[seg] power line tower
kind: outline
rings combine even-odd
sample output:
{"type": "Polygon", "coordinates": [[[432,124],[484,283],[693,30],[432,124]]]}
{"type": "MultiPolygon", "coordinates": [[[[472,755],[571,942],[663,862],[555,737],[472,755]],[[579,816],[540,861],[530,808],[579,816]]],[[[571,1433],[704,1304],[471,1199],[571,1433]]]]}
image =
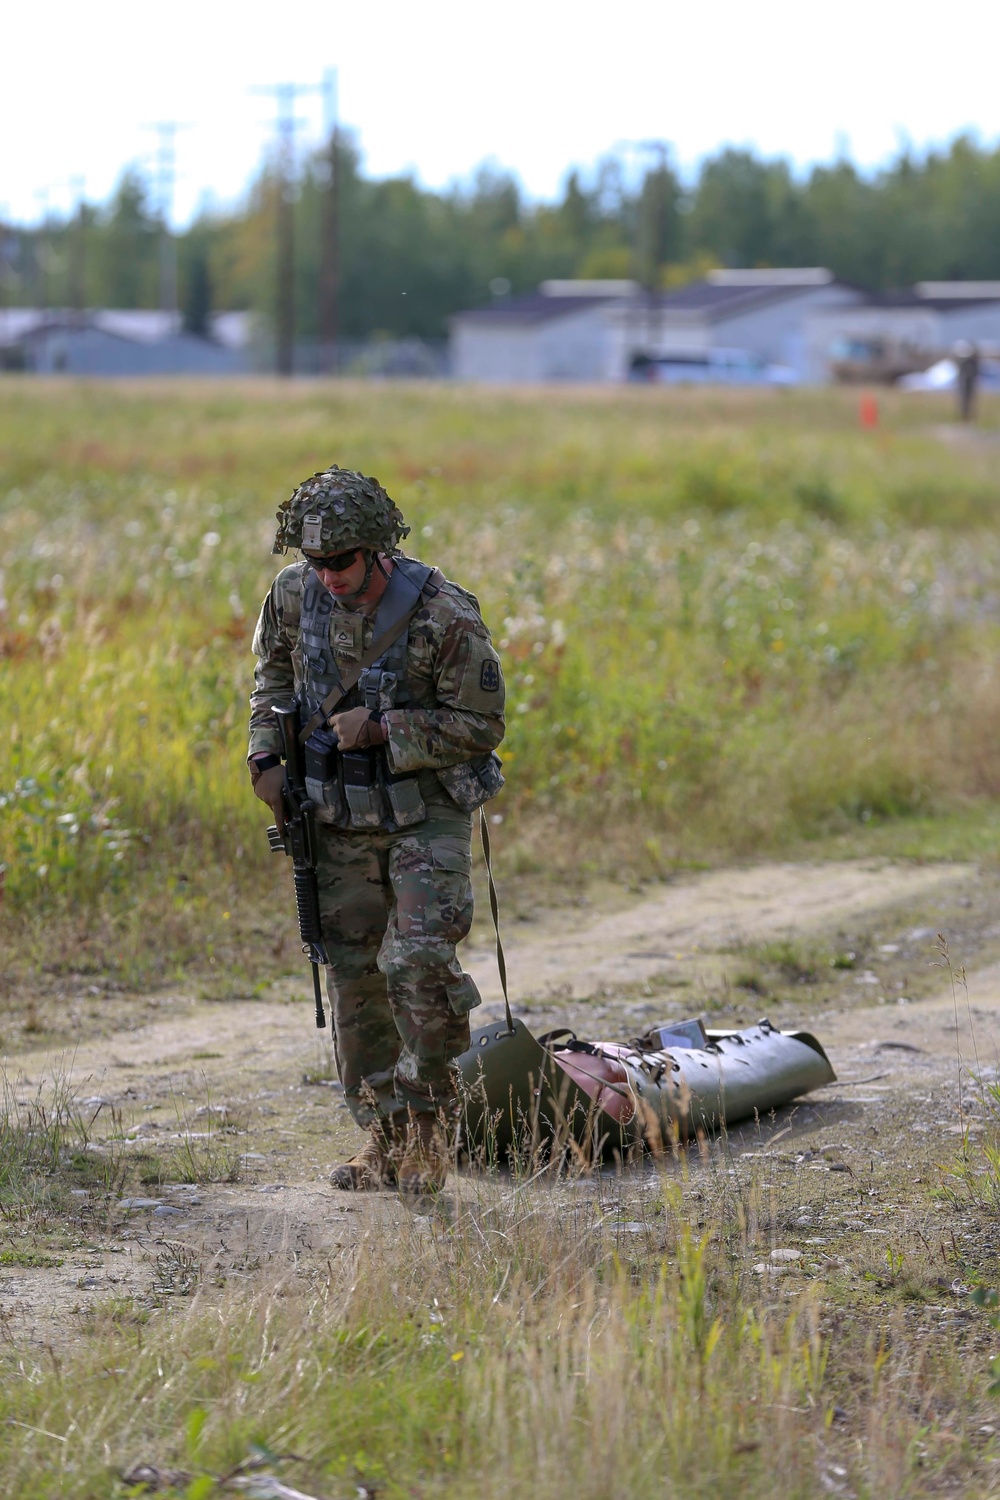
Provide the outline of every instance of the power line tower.
{"type": "Polygon", "coordinates": [[[322,365],[326,373],[336,373],[339,367],[337,347],[340,273],[340,146],[338,122],[337,69],[328,69],[323,80],[324,123],[327,142],[327,177],[324,190],[319,313],[322,365]]]}
{"type": "Polygon", "coordinates": [[[294,213],[295,191],[295,130],[304,122],[295,116],[295,101],[299,95],[316,92],[319,86],[285,83],[253,88],[252,93],[274,96],[276,104],[277,235],[276,335],[276,370],[279,375],[290,376],[294,373],[295,309],[295,234],[294,213]]]}
{"type": "Polygon", "coordinates": [[[178,131],[189,127],[177,121],[160,121],[145,127],[157,133],[158,143],[153,159],[157,209],[160,230],[159,243],[159,305],[162,312],[176,314],[178,306],[177,246],[171,227],[176,170],[176,139],[178,131]]]}

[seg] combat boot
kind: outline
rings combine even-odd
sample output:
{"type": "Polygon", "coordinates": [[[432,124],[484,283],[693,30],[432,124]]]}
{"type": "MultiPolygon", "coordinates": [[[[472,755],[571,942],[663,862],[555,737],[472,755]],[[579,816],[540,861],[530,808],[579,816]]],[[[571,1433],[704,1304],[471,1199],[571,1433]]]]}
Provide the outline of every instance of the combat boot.
{"type": "Polygon", "coordinates": [[[416,1194],[437,1192],[444,1186],[450,1164],[450,1154],[447,1134],[438,1118],[429,1114],[411,1115],[406,1138],[406,1147],[397,1170],[397,1183],[401,1193],[416,1194]]]}
{"type": "MultiPolygon", "coordinates": [[[[373,1121],[369,1127],[369,1139],[354,1156],[345,1163],[335,1168],[330,1177],[331,1184],[336,1188],[348,1191],[371,1191],[390,1186],[396,1182],[396,1164],[394,1158],[395,1132],[389,1122],[373,1121]]],[[[395,1152],[398,1158],[399,1150],[398,1145],[395,1152]]]]}

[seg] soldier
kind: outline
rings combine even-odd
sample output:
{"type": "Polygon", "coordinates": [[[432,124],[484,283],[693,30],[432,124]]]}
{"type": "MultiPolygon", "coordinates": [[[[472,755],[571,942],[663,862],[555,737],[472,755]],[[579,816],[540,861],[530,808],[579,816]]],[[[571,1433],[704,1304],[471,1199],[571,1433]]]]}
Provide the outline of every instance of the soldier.
{"type": "Polygon", "coordinates": [[[957,383],[958,413],[961,420],[971,422],[975,413],[975,400],[980,371],[980,362],[979,351],[975,345],[966,341],[961,341],[955,346],[954,355],[957,371],[957,383]]]}
{"type": "Polygon", "coordinates": [[[378,480],[334,466],[301,484],[277,512],[276,554],[301,548],[303,559],[281,569],[264,601],[253,641],[256,663],[248,760],[254,791],[282,824],[281,740],[270,707],[296,702],[304,740],[307,789],[317,808],[317,875],[337,1066],[347,1105],[369,1140],[330,1180],[339,1189],[369,1190],[396,1182],[403,1192],[441,1187],[449,1165],[446,1125],[454,1110],[456,1084],[451,1062],[470,1045],[469,1011],[481,1002],[477,988],[456,958],[456,945],[469,931],[473,914],[471,878],[471,815],[503,785],[494,749],[504,734],[502,670],[475,597],[429,567],[399,553],[409,528],[378,480]],[[369,647],[402,622],[404,626],[373,662],[369,647]]]}

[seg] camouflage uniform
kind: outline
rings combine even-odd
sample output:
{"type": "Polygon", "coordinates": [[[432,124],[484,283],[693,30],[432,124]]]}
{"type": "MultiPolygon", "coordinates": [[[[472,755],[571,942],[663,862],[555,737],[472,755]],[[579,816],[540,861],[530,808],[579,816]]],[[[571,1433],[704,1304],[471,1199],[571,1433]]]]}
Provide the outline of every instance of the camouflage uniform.
{"type": "MultiPolygon", "coordinates": [[[[471,815],[458,809],[434,772],[491,752],[503,737],[504,680],[475,597],[448,581],[420,608],[410,624],[406,653],[407,707],[385,710],[386,760],[392,774],[415,773],[426,808],[424,821],[395,831],[362,831],[319,823],[318,879],[338,1067],[349,1107],[359,1124],[407,1111],[428,1112],[450,1100],[455,1089],[449,1062],[469,1046],[469,1011],[481,1001],[475,983],[459,966],[454,947],[469,931],[473,913],[471,878],[471,815]]],[[[288,703],[303,684],[299,623],[308,564],[300,561],[282,569],[264,601],[252,646],[258,658],[251,707],[249,754],[281,752],[281,742],[270,709],[273,703],[288,703]]],[[[334,600],[330,616],[330,644],[339,668],[348,669],[369,648],[374,630],[371,618],[334,600]]],[[[349,693],[344,706],[360,701],[349,693]]]]}

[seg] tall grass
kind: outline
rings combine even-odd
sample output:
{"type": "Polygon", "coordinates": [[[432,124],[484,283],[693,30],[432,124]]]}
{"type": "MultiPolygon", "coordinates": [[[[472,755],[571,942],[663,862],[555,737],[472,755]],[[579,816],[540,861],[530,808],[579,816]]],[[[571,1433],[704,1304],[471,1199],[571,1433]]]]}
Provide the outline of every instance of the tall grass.
{"type": "MultiPolygon", "coordinates": [[[[295,481],[334,458],[380,474],[415,526],[410,547],[477,591],[503,652],[511,696],[501,848],[508,881],[544,862],[563,880],[591,870],[661,874],[680,862],[794,848],[831,831],[930,827],[963,807],[983,821],[996,794],[998,548],[994,456],[987,443],[946,446],[924,428],[945,410],[887,398],[879,434],[858,432],[852,399],[832,393],[496,392],[332,386],[108,386],[9,381],[0,386],[0,856],[7,868],[1,939],[39,969],[162,977],[192,961],[232,977],[279,961],[283,932],[297,964],[286,875],[266,853],[263,810],[249,798],[242,745],[252,617],[273,573],[269,517],[295,481]]],[[[304,1492],[505,1496],[512,1492],[599,1499],[649,1492],[724,1497],[988,1493],[995,1479],[984,1355],[968,1374],[948,1319],[921,1324],[869,1290],[902,1263],[877,1242],[851,1245],[860,1272],[825,1256],[843,1206],[829,1189],[829,1224],[785,1280],[769,1259],[805,1189],[798,1176],[780,1194],[765,1161],[746,1169],[721,1152],[693,1185],[669,1162],[658,1176],[585,1185],[468,1177],[432,1211],[411,1214],[395,1201],[357,1204],[356,1232],[317,1232],[323,1250],[304,1254],[298,1238],[247,1281],[221,1251],[164,1245],[149,1293],[74,1314],[65,1350],[0,1337],[3,1492],[18,1500],[128,1493],[117,1476],[141,1462],[175,1474],[174,1492],[197,1500],[252,1455],[304,1492]]],[[[78,1149],[92,1125],[67,1098],[21,1105],[0,1099],[0,1199],[9,1224],[26,1225],[87,1171],[110,1204],[129,1182],[177,1175],[174,1163],[78,1149]]],[[[921,1232],[910,1248],[921,1298],[934,1299],[947,1254],[921,1232]]]]}
{"type": "Polygon", "coordinates": [[[820,1287],[785,1299],[720,1248],[719,1236],[692,1231],[668,1188],[666,1206],[646,1194],[641,1220],[621,1220],[622,1205],[572,1188],[514,1188],[495,1181],[473,1183],[464,1200],[429,1216],[376,1215],[360,1243],[333,1254],[322,1272],[258,1276],[252,1289],[216,1291],[210,1274],[185,1309],[144,1322],[121,1305],[95,1316],[86,1351],[4,1382],[0,1410],[7,1429],[5,1492],[14,1500],[112,1493],[112,1476],[142,1463],[176,1475],[176,1494],[213,1494],[211,1478],[231,1473],[255,1451],[298,1490],[334,1495],[365,1486],[389,1497],[417,1494],[504,1496],[524,1490],[536,1496],[607,1500],[649,1492],[703,1496],[815,1496],[845,1479],[856,1494],[922,1493],[916,1445],[922,1443],[932,1484],[947,1483],[955,1456],[939,1426],[953,1393],[930,1368],[871,1348],[852,1373],[849,1437],[832,1425],[838,1389],[826,1372],[831,1340],[822,1328],[820,1287]],[[926,1420],[927,1388],[932,1386],[940,1415],[926,1420]]]}
{"type": "Polygon", "coordinates": [[[87,1124],[67,1076],[58,1074],[52,1087],[26,1098],[4,1070],[0,1069],[0,1218],[8,1224],[29,1218],[36,1208],[47,1203],[49,1183],[64,1164],[69,1153],[87,1140],[87,1124]]]}
{"type": "Polygon", "coordinates": [[[269,556],[272,511],[298,478],[335,458],[379,473],[415,527],[408,545],[478,592],[504,658],[510,694],[502,850],[508,870],[552,862],[565,872],[662,873],[684,859],[723,859],[880,822],[986,804],[997,792],[999,544],[992,525],[998,490],[988,449],[946,447],[912,424],[926,409],[889,402],[883,434],[857,432],[852,403],[834,394],[561,393],[543,399],[427,388],[111,387],[9,382],[4,387],[0,489],[0,794],[7,909],[16,923],[53,911],[103,913],[148,933],[152,911],[184,961],[184,936],[170,924],[201,909],[223,944],[240,893],[275,889],[260,810],[247,793],[243,732],[253,617],[278,561],[269,556]]]}

